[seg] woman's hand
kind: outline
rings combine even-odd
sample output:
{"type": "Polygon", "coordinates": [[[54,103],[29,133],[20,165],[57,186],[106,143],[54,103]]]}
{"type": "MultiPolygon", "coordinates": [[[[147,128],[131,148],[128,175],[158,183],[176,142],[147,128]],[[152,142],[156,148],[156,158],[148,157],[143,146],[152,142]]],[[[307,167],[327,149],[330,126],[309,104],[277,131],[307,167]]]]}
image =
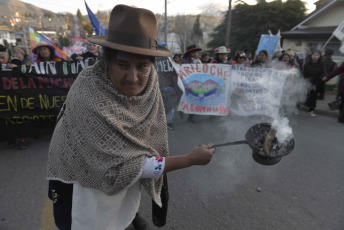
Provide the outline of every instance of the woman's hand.
{"type": "Polygon", "coordinates": [[[215,153],[216,149],[212,147],[213,145],[214,144],[209,144],[207,145],[202,145],[198,147],[197,147],[191,152],[187,155],[188,159],[190,160],[190,164],[193,165],[204,165],[208,164],[211,160],[214,153],[215,153]]]}
{"type": "Polygon", "coordinates": [[[327,77],[326,76],[322,78],[322,81],[327,81],[327,77]]]}

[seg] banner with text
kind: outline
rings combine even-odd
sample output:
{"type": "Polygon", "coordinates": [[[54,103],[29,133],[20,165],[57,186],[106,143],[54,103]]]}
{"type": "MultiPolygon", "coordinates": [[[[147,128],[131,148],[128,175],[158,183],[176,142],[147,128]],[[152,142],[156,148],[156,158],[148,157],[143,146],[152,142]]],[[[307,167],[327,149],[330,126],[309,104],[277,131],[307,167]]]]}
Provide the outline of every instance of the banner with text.
{"type": "Polygon", "coordinates": [[[285,71],[281,71],[269,68],[252,68],[242,67],[236,68],[228,65],[216,64],[185,64],[181,65],[172,63],[182,83],[180,86],[184,93],[181,98],[178,110],[188,114],[211,115],[227,115],[230,113],[241,116],[258,115],[268,115],[272,113],[278,113],[280,106],[285,81],[288,75],[285,71]]]}

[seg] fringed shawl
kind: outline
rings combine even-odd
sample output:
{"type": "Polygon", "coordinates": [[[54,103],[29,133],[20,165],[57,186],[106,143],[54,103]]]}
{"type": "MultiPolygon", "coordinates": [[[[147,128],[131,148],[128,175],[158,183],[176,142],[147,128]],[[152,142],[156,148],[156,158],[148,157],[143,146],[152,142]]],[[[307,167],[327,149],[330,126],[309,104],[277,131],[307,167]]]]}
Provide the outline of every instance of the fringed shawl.
{"type": "MultiPolygon", "coordinates": [[[[145,157],[156,156],[168,156],[168,144],[165,114],[163,103],[158,84],[158,76],[155,70],[151,71],[148,82],[144,90],[137,96],[127,97],[117,90],[110,80],[105,78],[106,63],[101,59],[93,66],[87,68],[81,72],[71,88],[66,100],[64,113],[57,124],[50,144],[48,160],[48,179],[56,179],[68,183],[77,182],[84,187],[101,191],[108,195],[114,195],[126,188],[141,171],[145,157]]],[[[149,179],[141,179],[141,183],[157,204],[161,206],[160,193],[162,185],[162,178],[157,180],[149,179]]]]}

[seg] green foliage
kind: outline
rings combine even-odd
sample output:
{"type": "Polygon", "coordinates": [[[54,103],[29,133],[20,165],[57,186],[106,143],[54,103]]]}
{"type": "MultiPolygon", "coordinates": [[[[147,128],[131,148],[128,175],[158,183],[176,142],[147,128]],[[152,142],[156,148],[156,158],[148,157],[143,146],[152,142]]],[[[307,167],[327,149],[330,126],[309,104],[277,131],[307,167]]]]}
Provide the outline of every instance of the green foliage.
{"type": "Polygon", "coordinates": [[[60,48],[64,47],[65,46],[69,46],[70,44],[70,42],[67,36],[59,36],[59,38],[58,39],[60,44],[60,48]]]}
{"type": "MultiPolygon", "coordinates": [[[[275,34],[279,31],[285,31],[290,29],[302,20],[305,16],[306,8],[305,3],[300,0],[287,0],[286,2],[282,2],[282,0],[276,0],[271,2],[267,2],[264,0],[258,0],[256,5],[249,5],[242,1],[232,9],[231,25],[230,48],[233,50],[246,50],[254,52],[258,45],[261,34],[268,34],[268,30],[275,34]]],[[[228,14],[227,13],[222,24],[216,27],[213,34],[211,34],[212,40],[208,43],[208,47],[215,48],[225,44],[226,22],[226,18],[228,14]]]]}
{"type": "Polygon", "coordinates": [[[79,20],[79,22],[83,22],[83,17],[81,12],[79,8],[77,11],[77,17],[79,20]]]}
{"type": "Polygon", "coordinates": [[[91,23],[83,23],[83,26],[82,27],[84,31],[85,31],[90,35],[94,34],[93,33],[93,27],[91,23]]]}
{"type": "Polygon", "coordinates": [[[201,28],[200,27],[200,15],[198,15],[193,25],[192,34],[191,32],[191,37],[193,44],[199,45],[200,41],[201,43],[203,39],[203,32],[201,28]]]}

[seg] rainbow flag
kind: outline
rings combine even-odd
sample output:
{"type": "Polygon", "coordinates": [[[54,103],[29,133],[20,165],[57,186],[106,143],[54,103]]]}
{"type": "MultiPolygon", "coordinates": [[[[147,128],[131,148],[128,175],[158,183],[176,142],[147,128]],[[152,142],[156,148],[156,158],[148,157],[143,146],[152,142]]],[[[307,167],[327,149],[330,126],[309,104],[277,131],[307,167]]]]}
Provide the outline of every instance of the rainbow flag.
{"type": "Polygon", "coordinates": [[[38,43],[43,42],[45,42],[55,48],[55,55],[65,60],[67,60],[67,56],[69,56],[62,50],[54,44],[46,37],[44,35],[40,34],[32,28],[30,27],[29,29],[30,45],[32,57],[32,60],[36,60],[37,59],[37,55],[32,53],[32,50],[36,47],[38,43]]]}

